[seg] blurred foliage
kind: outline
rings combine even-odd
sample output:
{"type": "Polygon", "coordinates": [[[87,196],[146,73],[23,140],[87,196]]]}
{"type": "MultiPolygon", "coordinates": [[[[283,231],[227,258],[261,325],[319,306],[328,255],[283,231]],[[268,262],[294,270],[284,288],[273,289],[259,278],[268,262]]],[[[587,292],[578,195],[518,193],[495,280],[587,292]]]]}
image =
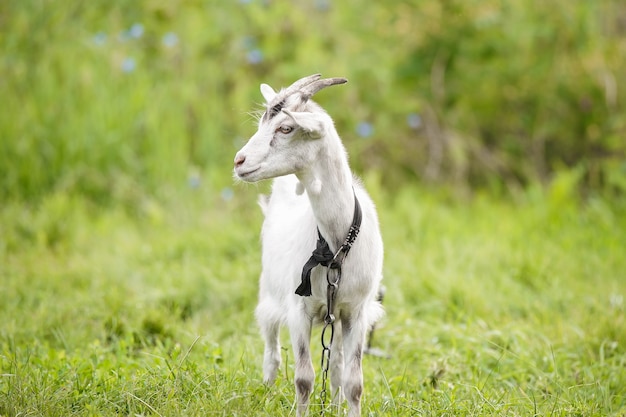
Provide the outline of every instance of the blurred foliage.
{"type": "Polygon", "coordinates": [[[11,0],[0,3],[0,194],[0,199],[36,199],[53,191],[80,192],[96,201],[133,200],[142,192],[152,192],[166,185],[198,185],[198,178],[218,186],[229,182],[233,155],[256,128],[250,114],[262,99],[257,86],[264,81],[278,88],[315,71],[327,76],[346,76],[351,83],[315,97],[335,119],[357,171],[380,171],[386,186],[417,180],[453,184],[466,188],[515,189],[549,181],[556,172],[574,170],[581,173],[578,185],[621,193],[626,192],[626,112],[624,107],[626,63],[626,4],[618,0],[549,0],[392,1],[364,4],[353,1],[192,0],[92,1],[11,0]]]}

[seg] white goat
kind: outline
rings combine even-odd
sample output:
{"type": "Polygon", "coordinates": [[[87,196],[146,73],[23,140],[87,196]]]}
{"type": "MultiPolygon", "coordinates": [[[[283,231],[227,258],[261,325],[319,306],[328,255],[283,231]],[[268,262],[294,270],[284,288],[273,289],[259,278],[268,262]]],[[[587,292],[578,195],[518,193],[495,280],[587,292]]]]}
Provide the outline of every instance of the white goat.
{"type": "Polygon", "coordinates": [[[310,351],[311,326],[324,322],[327,311],[327,267],[314,267],[311,274],[311,296],[301,296],[294,292],[300,283],[303,267],[315,248],[318,233],[324,238],[333,254],[337,252],[346,238],[352,223],[357,199],[362,211],[362,222],[360,232],[342,266],[340,280],[334,304],[335,329],[329,366],[333,401],[337,405],[347,396],[350,416],[360,416],[360,401],[363,389],[362,358],[367,331],[382,314],[382,308],[376,297],[382,276],[383,246],[375,206],[360,183],[354,179],[348,164],[347,154],[329,115],[309,98],[324,87],[347,82],[342,78],[321,79],[320,74],[304,78],[277,93],[269,86],[261,83],[260,90],[267,103],[267,109],[259,121],[258,130],[235,156],[234,164],[237,177],[247,183],[275,177],[270,198],[261,198],[260,203],[265,216],[262,232],[263,249],[259,299],[256,316],[265,344],[263,370],[265,383],[274,383],[281,360],[279,333],[281,325],[288,325],[295,358],[295,386],[297,394],[297,413],[300,417],[306,413],[315,378],[310,351]]]}

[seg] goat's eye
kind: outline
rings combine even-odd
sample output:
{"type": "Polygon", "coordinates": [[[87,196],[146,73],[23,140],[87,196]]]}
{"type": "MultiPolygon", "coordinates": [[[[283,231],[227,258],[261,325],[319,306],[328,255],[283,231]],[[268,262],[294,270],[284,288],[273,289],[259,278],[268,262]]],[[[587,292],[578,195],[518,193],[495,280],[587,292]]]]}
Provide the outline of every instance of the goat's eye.
{"type": "Polygon", "coordinates": [[[279,132],[283,134],[288,134],[292,132],[293,131],[293,127],[289,126],[281,126],[276,130],[279,132]]]}

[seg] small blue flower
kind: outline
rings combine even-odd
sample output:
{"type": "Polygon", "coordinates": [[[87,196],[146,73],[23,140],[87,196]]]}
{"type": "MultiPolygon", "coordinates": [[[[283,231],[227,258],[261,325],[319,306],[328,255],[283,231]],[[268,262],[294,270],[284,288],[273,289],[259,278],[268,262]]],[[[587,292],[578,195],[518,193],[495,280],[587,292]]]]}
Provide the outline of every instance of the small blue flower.
{"type": "Polygon", "coordinates": [[[92,37],[92,41],[95,45],[99,46],[103,46],[106,43],[107,39],[107,35],[103,32],[99,32],[92,37]]]}
{"type": "Polygon", "coordinates": [[[374,132],[374,128],[372,124],[368,122],[361,122],[357,124],[356,130],[357,134],[363,138],[368,138],[372,136],[374,132]]]}
{"type": "Polygon", "coordinates": [[[130,57],[126,57],[122,62],[121,66],[121,70],[126,73],[128,73],[133,72],[136,68],[136,62],[134,58],[130,57]]]}
{"type": "Polygon", "coordinates": [[[248,4],[252,3],[252,0],[239,0],[239,3],[244,5],[248,5],[248,4]]]}
{"type": "Polygon", "coordinates": [[[144,28],[142,24],[140,23],[136,23],[131,26],[131,27],[128,32],[128,35],[132,38],[137,39],[141,38],[144,33],[144,28]]]}
{"type": "Polygon", "coordinates": [[[256,65],[262,62],[264,57],[263,58],[263,54],[261,50],[257,48],[255,48],[248,52],[246,56],[249,63],[253,65],[256,65]]]}
{"type": "Polygon", "coordinates": [[[221,198],[225,201],[231,201],[234,196],[234,192],[231,188],[227,187],[225,187],[221,192],[221,198]]]}
{"type": "Polygon", "coordinates": [[[406,118],[408,126],[413,129],[419,129],[422,125],[422,119],[420,115],[416,113],[410,113],[406,118]]]}
{"type": "Polygon", "coordinates": [[[162,40],[162,44],[166,47],[171,48],[177,45],[179,41],[178,36],[173,32],[168,32],[163,36],[162,40]]]}
{"type": "Polygon", "coordinates": [[[329,0],[316,0],[315,2],[315,6],[317,10],[325,12],[329,10],[331,6],[331,1],[329,0]]]}
{"type": "Polygon", "coordinates": [[[201,184],[201,180],[200,176],[196,173],[192,174],[188,177],[188,184],[191,189],[195,189],[199,188],[201,184]]]}

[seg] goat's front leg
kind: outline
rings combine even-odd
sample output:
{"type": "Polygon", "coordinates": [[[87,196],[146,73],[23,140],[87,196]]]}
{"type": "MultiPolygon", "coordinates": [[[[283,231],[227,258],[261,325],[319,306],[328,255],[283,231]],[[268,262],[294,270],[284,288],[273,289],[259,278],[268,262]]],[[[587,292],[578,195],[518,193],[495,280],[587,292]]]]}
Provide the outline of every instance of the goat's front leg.
{"type": "Polygon", "coordinates": [[[344,351],[346,357],[343,376],[343,386],[344,394],[348,401],[349,405],[348,417],[355,417],[360,416],[360,402],[363,389],[362,357],[365,343],[365,339],[368,328],[361,313],[350,318],[347,317],[342,319],[342,327],[344,351]]]}
{"type": "Polygon", "coordinates": [[[315,379],[315,373],[311,359],[310,348],[310,344],[312,320],[304,311],[299,311],[298,314],[294,314],[289,320],[289,330],[295,358],[295,383],[297,402],[297,416],[304,416],[307,410],[315,379]]]}

